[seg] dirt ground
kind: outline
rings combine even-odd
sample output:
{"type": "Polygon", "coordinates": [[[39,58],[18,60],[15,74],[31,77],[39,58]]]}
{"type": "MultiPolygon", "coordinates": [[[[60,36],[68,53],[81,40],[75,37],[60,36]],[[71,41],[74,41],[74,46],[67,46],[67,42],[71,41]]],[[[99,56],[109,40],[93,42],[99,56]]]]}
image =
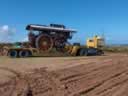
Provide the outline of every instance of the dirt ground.
{"type": "Polygon", "coordinates": [[[119,53],[114,54],[106,53],[105,56],[101,56],[79,57],[49,57],[23,58],[13,59],[6,57],[0,57],[0,92],[1,96],[128,96],[128,55],[119,53]]]}

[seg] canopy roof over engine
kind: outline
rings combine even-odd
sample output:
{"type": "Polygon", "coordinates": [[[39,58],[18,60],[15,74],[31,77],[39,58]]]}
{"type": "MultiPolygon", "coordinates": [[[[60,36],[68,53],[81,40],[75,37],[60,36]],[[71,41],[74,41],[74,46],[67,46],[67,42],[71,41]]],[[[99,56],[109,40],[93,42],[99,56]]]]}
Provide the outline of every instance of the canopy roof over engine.
{"type": "Polygon", "coordinates": [[[30,30],[41,31],[48,31],[52,32],[50,31],[55,32],[69,32],[70,34],[70,32],[74,33],[77,31],[73,29],[68,29],[64,27],[66,26],[62,25],[57,24],[59,25],[55,24],[55,27],[54,24],[50,24],[50,26],[42,25],[34,24],[30,24],[26,26],[26,30],[30,30]]]}

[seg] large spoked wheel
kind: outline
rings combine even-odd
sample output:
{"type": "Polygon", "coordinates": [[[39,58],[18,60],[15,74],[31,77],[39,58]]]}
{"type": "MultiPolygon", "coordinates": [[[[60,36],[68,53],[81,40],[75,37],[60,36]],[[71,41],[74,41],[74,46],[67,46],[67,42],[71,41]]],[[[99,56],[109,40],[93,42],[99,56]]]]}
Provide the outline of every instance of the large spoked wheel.
{"type": "Polygon", "coordinates": [[[8,54],[9,57],[14,58],[18,57],[18,52],[15,50],[10,50],[8,54]]]}
{"type": "Polygon", "coordinates": [[[53,47],[53,42],[52,38],[48,35],[42,35],[38,37],[37,36],[36,43],[36,47],[42,51],[50,51],[53,47]]]}
{"type": "Polygon", "coordinates": [[[29,57],[29,51],[25,50],[23,50],[19,52],[19,57],[26,58],[24,57],[29,57]]]}

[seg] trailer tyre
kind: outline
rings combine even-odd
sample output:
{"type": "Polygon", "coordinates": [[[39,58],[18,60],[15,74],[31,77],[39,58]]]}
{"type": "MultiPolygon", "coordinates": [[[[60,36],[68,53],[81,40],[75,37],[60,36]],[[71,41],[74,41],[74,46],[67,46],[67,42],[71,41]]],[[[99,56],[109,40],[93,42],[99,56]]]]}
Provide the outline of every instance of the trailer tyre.
{"type": "Polygon", "coordinates": [[[24,57],[29,57],[29,51],[24,50],[19,52],[19,57],[26,58],[24,57]]]}
{"type": "Polygon", "coordinates": [[[80,56],[87,56],[88,54],[88,50],[86,49],[80,49],[80,56]]]}
{"type": "Polygon", "coordinates": [[[84,49],[84,56],[88,56],[88,50],[86,49],[84,49]]]}
{"type": "Polygon", "coordinates": [[[97,53],[98,56],[99,54],[99,56],[104,54],[105,53],[101,50],[100,49],[97,53]]]}
{"type": "Polygon", "coordinates": [[[15,50],[10,50],[8,54],[9,57],[14,58],[18,57],[18,52],[15,50]]]}

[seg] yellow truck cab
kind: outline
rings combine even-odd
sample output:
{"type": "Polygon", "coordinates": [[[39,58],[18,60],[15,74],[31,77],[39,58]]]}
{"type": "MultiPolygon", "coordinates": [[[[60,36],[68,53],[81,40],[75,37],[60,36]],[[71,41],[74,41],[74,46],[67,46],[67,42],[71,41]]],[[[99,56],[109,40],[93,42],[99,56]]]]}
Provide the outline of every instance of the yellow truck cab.
{"type": "Polygon", "coordinates": [[[86,41],[87,44],[87,47],[90,48],[101,48],[105,45],[105,41],[104,38],[96,35],[97,36],[95,36],[91,39],[87,39],[87,43],[86,41]]]}

